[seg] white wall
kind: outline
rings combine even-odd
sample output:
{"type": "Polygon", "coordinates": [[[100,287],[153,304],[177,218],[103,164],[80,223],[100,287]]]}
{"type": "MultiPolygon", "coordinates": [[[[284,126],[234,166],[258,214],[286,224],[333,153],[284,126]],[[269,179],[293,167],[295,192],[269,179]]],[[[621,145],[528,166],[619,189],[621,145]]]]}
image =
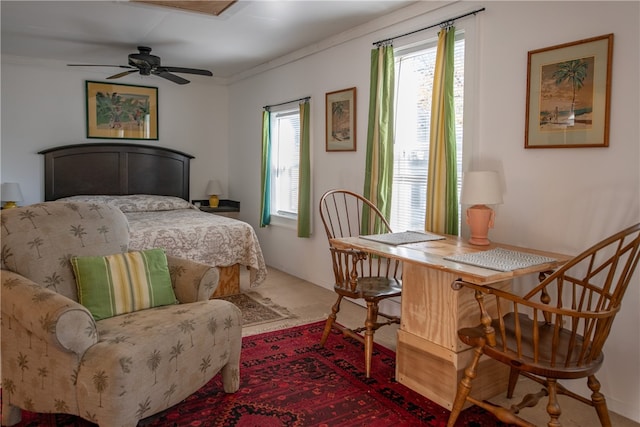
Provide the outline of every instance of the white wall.
{"type": "MultiPolygon", "coordinates": [[[[67,67],[62,63],[3,56],[1,74],[1,182],[19,182],[27,205],[44,199],[43,167],[44,157],[36,153],[43,149],[69,144],[103,142],[107,140],[86,138],[85,111],[85,80],[105,81],[105,69],[98,69],[94,72],[67,67]]],[[[159,140],[120,140],[114,142],[128,142],[173,148],[195,156],[191,163],[191,198],[206,198],[205,191],[208,179],[218,178],[225,189],[227,184],[228,100],[228,90],[226,86],[213,84],[204,77],[195,76],[188,85],[178,85],[157,77],[144,77],[133,75],[113,82],[158,87],[159,117],[159,140]]]]}
{"type": "MultiPolygon", "coordinates": [[[[458,21],[457,27],[469,27],[475,36],[469,39],[469,49],[475,52],[475,71],[467,70],[471,106],[466,118],[472,125],[465,135],[472,144],[467,161],[471,169],[494,169],[499,171],[505,183],[504,203],[497,209],[496,227],[490,235],[496,241],[573,254],[624,227],[640,221],[640,192],[639,71],[640,10],[638,2],[485,2],[486,11],[474,18],[458,21]],[[610,144],[609,148],[524,149],[527,51],[608,33],[615,33],[613,63],[610,144]]],[[[332,276],[324,232],[317,214],[311,239],[297,239],[294,230],[281,227],[258,228],[260,197],[260,116],[263,106],[311,95],[314,213],[321,194],[327,189],[341,187],[362,192],[364,173],[369,81],[369,54],[372,42],[426,26],[479,7],[477,2],[456,4],[427,13],[234,83],[230,86],[229,181],[231,197],[242,201],[241,217],[256,228],[268,264],[328,288],[332,287],[332,276]],[[353,86],[357,86],[357,153],[326,153],[324,146],[324,93],[353,86]]],[[[606,362],[599,375],[611,409],[640,422],[640,342],[638,332],[640,324],[640,286],[636,275],[606,349],[606,362]]],[[[394,20],[391,15],[380,27],[394,20]]],[[[576,388],[585,395],[586,386],[576,388]]]]}

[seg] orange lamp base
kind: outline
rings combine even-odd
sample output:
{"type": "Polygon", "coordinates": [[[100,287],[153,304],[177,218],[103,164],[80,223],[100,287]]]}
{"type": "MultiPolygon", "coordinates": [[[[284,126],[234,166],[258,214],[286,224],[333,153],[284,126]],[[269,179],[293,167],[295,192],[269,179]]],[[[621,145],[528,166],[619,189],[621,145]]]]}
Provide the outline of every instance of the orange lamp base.
{"type": "Polygon", "coordinates": [[[470,235],[469,243],[474,245],[485,246],[491,243],[488,239],[488,229],[493,227],[495,214],[493,210],[485,205],[475,205],[467,209],[466,213],[467,215],[467,223],[470,228],[470,235]]]}

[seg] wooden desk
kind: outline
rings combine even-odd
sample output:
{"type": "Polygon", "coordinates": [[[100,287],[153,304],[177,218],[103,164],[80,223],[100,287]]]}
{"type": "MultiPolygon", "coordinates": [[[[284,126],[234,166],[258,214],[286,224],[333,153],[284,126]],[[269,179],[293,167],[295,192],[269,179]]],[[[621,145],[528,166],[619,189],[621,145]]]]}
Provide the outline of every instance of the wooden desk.
{"type": "MultiPolygon", "coordinates": [[[[403,291],[401,305],[401,319],[396,354],[396,380],[444,407],[450,409],[454,400],[458,383],[468,362],[472,356],[472,349],[460,342],[457,336],[457,330],[463,327],[474,326],[479,323],[479,312],[473,291],[465,288],[455,292],[450,284],[458,279],[478,284],[489,284],[510,290],[512,279],[516,277],[555,269],[569,260],[570,256],[493,243],[488,246],[474,246],[455,236],[448,236],[443,240],[394,246],[356,237],[332,239],[331,243],[338,248],[351,248],[403,260],[403,291]],[[446,256],[487,250],[497,247],[552,257],[558,261],[507,272],[502,272],[444,260],[446,256]]],[[[479,399],[487,399],[507,390],[508,367],[483,357],[479,376],[474,381],[473,395],[479,399]]],[[[495,307],[487,306],[491,313],[495,315],[495,307]]]]}

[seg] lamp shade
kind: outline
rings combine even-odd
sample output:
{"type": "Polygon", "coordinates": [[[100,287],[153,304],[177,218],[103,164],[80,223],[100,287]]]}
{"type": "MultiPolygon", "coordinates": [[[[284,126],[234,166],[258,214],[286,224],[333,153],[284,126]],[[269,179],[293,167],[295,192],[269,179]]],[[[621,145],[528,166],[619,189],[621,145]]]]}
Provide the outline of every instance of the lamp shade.
{"type": "Polygon", "coordinates": [[[502,204],[502,194],[498,172],[492,171],[470,171],[464,173],[460,200],[461,204],[473,205],[498,204],[502,204]]]}
{"type": "Polygon", "coordinates": [[[222,189],[218,180],[210,180],[207,187],[206,192],[207,195],[212,196],[210,195],[215,195],[217,196],[222,194],[222,189]]]}
{"type": "Polygon", "coordinates": [[[17,183],[7,182],[9,183],[2,183],[1,188],[1,200],[4,201],[19,202],[23,201],[23,198],[19,184],[17,183]]]}

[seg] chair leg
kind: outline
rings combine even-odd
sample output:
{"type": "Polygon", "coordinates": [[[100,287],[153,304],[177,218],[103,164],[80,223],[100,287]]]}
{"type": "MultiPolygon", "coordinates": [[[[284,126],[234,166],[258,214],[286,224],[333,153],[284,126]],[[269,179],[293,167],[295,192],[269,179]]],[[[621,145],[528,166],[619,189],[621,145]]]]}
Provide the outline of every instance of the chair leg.
{"type": "Polygon", "coordinates": [[[549,427],[561,427],[561,423],[559,419],[561,413],[561,409],[557,397],[557,379],[547,378],[547,389],[549,394],[549,398],[547,407],[547,411],[550,416],[550,420],[547,425],[549,427]]]}
{"type": "Polygon", "coordinates": [[[601,424],[604,427],[611,427],[611,423],[605,397],[600,391],[600,384],[595,375],[588,376],[588,386],[592,392],[591,399],[596,410],[601,424]]]}
{"type": "Polygon", "coordinates": [[[463,407],[471,390],[471,382],[477,375],[477,369],[480,358],[483,353],[483,345],[475,346],[473,359],[465,369],[464,373],[464,377],[460,380],[449,418],[447,423],[447,427],[453,427],[462,410],[463,407]]]}
{"type": "Polygon", "coordinates": [[[333,325],[337,317],[337,313],[339,312],[340,308],[340,304],[344,296],[339,295],[336,302],[332,307],[332,313],[328,316],[320,343],[321,346],[324,346],[329,335],[331,331],[333,325]]]}
{"type": "Polygon", "coordinates": [[[376,303],[368,301],[367,304],[367,317],[365,321],[364,346],[365,346],[365,370],[366,378],[370,377],[372,355],[373,351],[374,335],[375,329],[375,325],[377,321],[377,316],[378,308],[376,303]]]}
{"type": "Polygon", "coordinates": [[[507,398],[512,399],[513,395],[517,382],[519,378],[520,371],[512,367],[511,366],[510,371],[508,383],[507,398]]]}

